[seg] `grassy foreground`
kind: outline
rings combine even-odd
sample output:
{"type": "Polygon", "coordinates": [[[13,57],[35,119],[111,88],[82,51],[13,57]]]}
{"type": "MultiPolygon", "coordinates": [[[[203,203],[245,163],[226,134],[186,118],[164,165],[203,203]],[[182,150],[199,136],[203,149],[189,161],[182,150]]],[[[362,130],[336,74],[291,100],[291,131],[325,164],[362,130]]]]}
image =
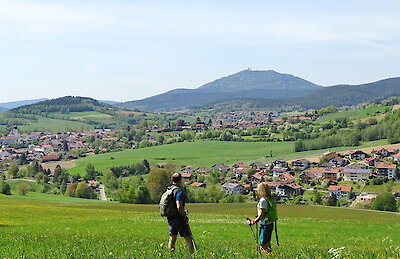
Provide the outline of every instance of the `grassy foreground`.
{"type": "MultiPolygon", "coordinates": [[[[170,252],[166,249],[167,235],[167,225],[164,219],[159,216],[156,205],[131,205],[93,201],[89,202],[56,201],[29,200],[29,194],[26,198],[0,196],[0,258],[15,258],[19,257],[38,258],[62,258],[66,257],[81,258],[93,257],[98,258],[171,258],[170,252]]],[[[398,232],[400,225],[400,214],[321,207],[285,205],[278,207],[280,219],[278,225],[281,247],[276,247],[274,238],[274,258],[332,258],[334,254],[327,252],[332,248],[337,249],[343,258],[384,258],[400,256],[400,236],[398,232]]],[[[255,204],[189,204],[192,231],[199,249],[197,258],[253,258],[257,256],[249,227],[244,222],[244,217],[255,215],[255,204]]],[[[188,254],[180,237],[174,258],[187,258],[188,254]]]]}

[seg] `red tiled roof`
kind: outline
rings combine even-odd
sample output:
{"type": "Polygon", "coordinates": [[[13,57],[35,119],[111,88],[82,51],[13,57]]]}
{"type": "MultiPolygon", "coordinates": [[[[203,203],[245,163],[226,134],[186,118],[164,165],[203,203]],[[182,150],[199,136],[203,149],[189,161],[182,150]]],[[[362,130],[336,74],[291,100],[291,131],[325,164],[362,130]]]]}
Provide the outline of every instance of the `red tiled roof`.
{"type": "Polygon", "coordinates": [[[389,169],[396,169],[396,165],[394,164],[381,162],[377,162],[376,164],[376,168],[389,169]]]}
{"type": "Polygon", "coordinates": [[[352,188],[352,186],[337,186],[331,185],[328,187],[328,191],[336,191],[340,190],[346,192],[351,192],[352,188]]]}

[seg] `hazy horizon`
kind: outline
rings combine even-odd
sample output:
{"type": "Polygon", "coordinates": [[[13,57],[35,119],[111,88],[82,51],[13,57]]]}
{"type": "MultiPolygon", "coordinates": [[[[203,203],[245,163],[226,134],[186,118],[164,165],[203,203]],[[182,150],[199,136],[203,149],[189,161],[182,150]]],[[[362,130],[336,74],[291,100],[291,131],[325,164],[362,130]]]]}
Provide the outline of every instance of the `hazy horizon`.
{"type": "Polygon", "coordinates": [[[338,1],[330,3],[317,1],[278,2],[238,1],[208,1],[196,2],[174,1],[148,1],[144,3],[125,1],[52,1],[48,0],[30,1],[23,0],[19,1],[0,0],[0,34],[2,38],[0,53],[0,84],[4,94],[0,95],[0,103],[41,98],[53,98],[69,95],[90,97],[101,100],[124,101],[136,100],[162,93],[177,88],[195,88],[214,80],[250,68],[254,70],[272,70],[297,76],[319,85],[327,86],[339,84],[361,84],[399,76],[398,68],[400,64],[400,17],[397,13],[400,7],[400,2],[394,1],[377,2],[373,1],[338,1]]]}

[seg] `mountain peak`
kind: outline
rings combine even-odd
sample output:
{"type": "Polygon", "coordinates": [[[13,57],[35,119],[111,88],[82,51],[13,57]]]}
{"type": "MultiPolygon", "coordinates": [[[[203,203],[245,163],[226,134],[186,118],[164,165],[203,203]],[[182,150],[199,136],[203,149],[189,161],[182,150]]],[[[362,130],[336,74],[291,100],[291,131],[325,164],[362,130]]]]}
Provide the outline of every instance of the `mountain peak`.
{"type": "Polygon", "coordinates": [[[316,91],[322,88],[322,87],[300,78],[289,74],[282,74],[272,70],[253,70],[247,69],[225,77],[220,78],[204,85],[196,89],[177,89],[161,94],[141,100],[124,103],[122,106],[130,108],[137,108],[141,110],[154,111],[166,111],[186,109],[207,104],[208,103],[224,100],[243,98],[280,98],[300,96],[316,91]]]}

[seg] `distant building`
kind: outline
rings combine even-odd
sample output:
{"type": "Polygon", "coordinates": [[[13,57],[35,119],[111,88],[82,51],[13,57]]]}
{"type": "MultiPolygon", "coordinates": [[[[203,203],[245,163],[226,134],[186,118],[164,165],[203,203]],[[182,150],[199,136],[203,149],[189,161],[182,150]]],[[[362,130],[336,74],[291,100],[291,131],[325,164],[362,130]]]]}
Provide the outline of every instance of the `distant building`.
{"type": "Polygon", "coordinates": [[[340,168],[339,179],[339,180],[352,181],[365,181],[369,179],[372,175],[371,171],[370,169],[366,169],[358,166],[348,166],[340,168]]]}
{"type": "Polygon", "coordinates": [[[232,183],[226,183],[222,185],[222,190],[227,194],[231,194],[235,195],[236,193],[240,193],[242,190],[243,188],[244,187],[238,184],[232,183]]]}
{"type": "Polygon", "coordinates": [[[350,159],[355,160],[364,160],[367,156],[367,155],[364,151],[360,150],[351,150],[349,153],[349,155],[350,159]]]}
{"type": "Polygon", "coordinates": [[[304,170],[310,167],[310,161],[306,159],[302,158],[304,159],[300,159],[293,161],[291,162],[293,163],[291,163],[294,169],[297,169],[304,170]]]}
{"type": "Polygon", "coordinates": [[[345,197],[350,198],[351,196],[352,187],[350,186],[338,186],[332,185],[328,187],[328,191],[329,195],[335,194],[337,199],[340,199],[345,197]]]}
{"type": "Polygon", "coordinates": [[[396,169],[396,165],[391,163],[377,162],[376,165],[376,175],[379,177],[395,178],[396,169]]]}
{"type": "Polygon", "coordinates": [[[273,175],[273,177],[278,177],[283,174],[290,171],[289,170],[288,168],[274,167],[271,171],[273,175]]]}

